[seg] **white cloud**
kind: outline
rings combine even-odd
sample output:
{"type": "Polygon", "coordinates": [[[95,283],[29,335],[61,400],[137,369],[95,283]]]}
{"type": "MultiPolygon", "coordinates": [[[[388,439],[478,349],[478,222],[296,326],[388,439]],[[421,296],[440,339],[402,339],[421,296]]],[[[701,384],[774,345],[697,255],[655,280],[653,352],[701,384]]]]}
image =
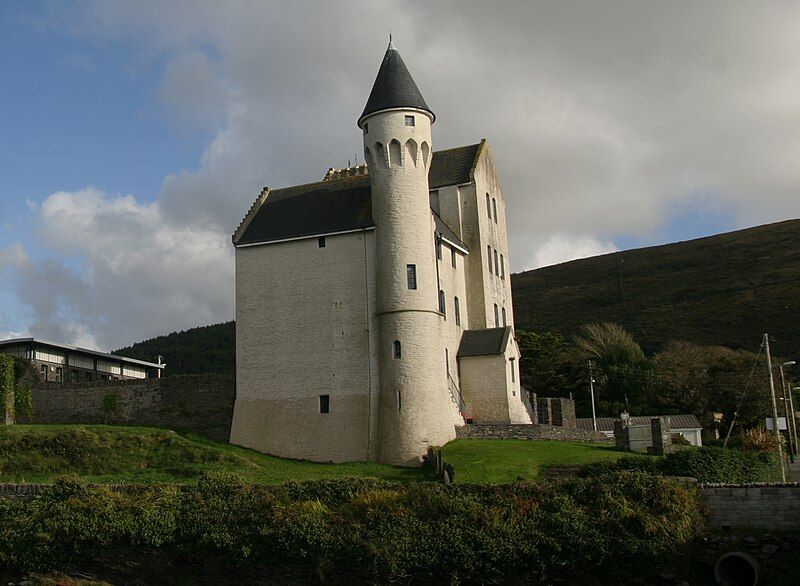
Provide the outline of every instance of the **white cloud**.
{"type": "Polygon", "coordinates": [[[536,252],[530,265],[525,269],[530,269],[557,264],[571,260],[589,257],[619,251],[618,247],[612,241],[604,241],[588,236],[576,237],[561,233],[550,235],[534,246],[536,252]]]}

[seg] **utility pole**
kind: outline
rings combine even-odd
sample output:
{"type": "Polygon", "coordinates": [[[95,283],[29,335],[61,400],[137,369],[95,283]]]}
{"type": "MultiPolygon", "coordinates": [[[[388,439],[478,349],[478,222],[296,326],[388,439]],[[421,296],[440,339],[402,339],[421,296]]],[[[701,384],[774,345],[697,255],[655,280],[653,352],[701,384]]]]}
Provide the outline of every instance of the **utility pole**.
{"type": "Polygon", "coordinates": [[[597,432],[597,426],[595,404],[595,400],[594,389],[593,385],[594,381],[592,369],[592,364],[591,360],[588,361],[590,390],[592,411],[592,416],[593,430],[597,432]]]}
{"type": "Polygon", "coordinates": [[[789,456],[790,462],[794,464],[794,445],[796,442],[796,438],[792,439],[792,426],[790,422],[790,415],[787,395],[792,391],[787,387],[784,372],[784,366],[790,366],[794,364],[794,362],[787,362],[778,366],[779,368],[781,376],[781,387],[783,395],[784,412],[786,420],[788,440],[789,456]]]}
{"type": "Polygon", "coordinates": [[[778,423],[777,406],[771,358],[769,344],[769,336],[765,332],[764,337],[764,341],[768,367],[773,417],[773,424],[775,436],[778,443],[778,452],[781,466],[782,482],[786,483],[786,473],[783,455],[780,432],[778,428],[778,423]]]}

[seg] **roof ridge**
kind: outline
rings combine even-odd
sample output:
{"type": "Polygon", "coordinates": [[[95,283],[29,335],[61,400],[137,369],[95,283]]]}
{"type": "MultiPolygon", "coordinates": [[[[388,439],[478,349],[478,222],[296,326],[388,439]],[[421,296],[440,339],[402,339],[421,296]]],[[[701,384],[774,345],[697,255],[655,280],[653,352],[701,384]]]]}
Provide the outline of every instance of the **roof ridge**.
{"type": "Polygon", "coordinates": [[[270,193],[270,187],[264,187],[259,195],[250,207],[248,211],[232,235],[232,242],[236,244],[252,221],[256,214],[268,197],[270,193]]]}

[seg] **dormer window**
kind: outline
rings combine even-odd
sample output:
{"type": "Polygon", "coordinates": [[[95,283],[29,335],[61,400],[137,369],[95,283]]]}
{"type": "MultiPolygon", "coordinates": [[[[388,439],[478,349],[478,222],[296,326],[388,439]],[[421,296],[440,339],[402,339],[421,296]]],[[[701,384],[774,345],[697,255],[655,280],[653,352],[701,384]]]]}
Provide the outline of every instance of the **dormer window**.
{"type": "Polygon", "coordinates": [[[406,115],[405,118],[405,125],[408,126],[414,127],[415,125],[415,117],[412,115],[406,115]]]}

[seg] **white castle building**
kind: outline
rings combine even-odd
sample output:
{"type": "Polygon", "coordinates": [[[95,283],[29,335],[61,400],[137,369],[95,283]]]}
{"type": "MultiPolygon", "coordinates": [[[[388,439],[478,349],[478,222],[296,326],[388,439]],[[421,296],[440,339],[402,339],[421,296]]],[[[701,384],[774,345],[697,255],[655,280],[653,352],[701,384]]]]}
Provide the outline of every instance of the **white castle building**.
{"type": "Polygon", "coordinates": [[[394,464],[418,465],[429,446],[440,446],[455,438],[455,428],[468,422],[531,423],[531,418],[519,385],[519,350],[514,338],[505,203],[487,142],[433,152],[431,127],[435,119],[395,47],[390,43],[358,125],[362,132],[366,165],[328,172],[323,181],[279,189],[264,188],[233,236],[236,264],[236,398],[230,442],[275,455],[322,461],[375,460],[394,464]]]}

